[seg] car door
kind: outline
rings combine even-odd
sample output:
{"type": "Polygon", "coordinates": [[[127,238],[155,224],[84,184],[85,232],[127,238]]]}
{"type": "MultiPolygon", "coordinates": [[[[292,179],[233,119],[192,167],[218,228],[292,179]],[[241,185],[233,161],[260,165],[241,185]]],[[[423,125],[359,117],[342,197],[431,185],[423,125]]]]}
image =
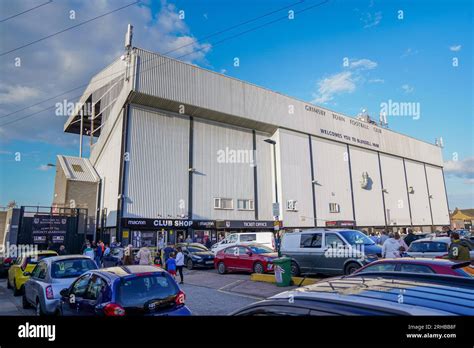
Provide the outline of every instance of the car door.
{"type": "Polygon", "coordinates": [[[325,232],[324,237],[324,248],[325,252],[323,256],[320,260],[320,267],[324,272],[338,274],[344,272],[344,263],[348,257],[345,257],[343,253],[341,256],[341,251],[343,252],[347,251],[346,244],[339,235],[333,232],[325,232]]]}
{"type": "Polygon", "coordinates": [[[61,306],[63,315],[72,316],[77,316],[81,315],[81,310],[82,302],[88,288],[90,280],[91,274],[87,273],[81,276],[73,283],[69,289],[69,293],[67,297],[61,297],[61,306]]]}
{"type": "Polygon", "coordinates": [[[47,275],[47,265],[45,262],[41,262],[36,265],[31,274],[30,279],[26,282],[29,282],[28,286],[25,286],[25,291],[27,287],[31,293],[27,297],[31,303],[35,304],[36,298],[41,299],[45,295],[43,290],[46,286],[45,283],[45,279],[47,275]]]}
{"type": "Polygon", "coordinates": [[[227,269],[239,269],[238,258],[238,251],[239,253],[238,247],[233,246],[235,247],[229,247],[224,250],[224,262],[227,269]]]}
{"type": "Polygon", "coordinates": [[[36,287],[36,280],[38,279],[38,275],[40,271],[41,264],[38,264],[33,270],[30,278],[25,284],[25,296],[28,301],[33,304],[36,298],[36,296],[35,296],[37,292],[36,287]]]}
{"type": "Polygon", "coordinates": [[[305,233],[301,234],[300,244],[300,248],[301,252],[299,255],[299,260],[297,260],[299,264],[300,269],[302,273],[316,273],[321,271],[321,265],[323,256],[324,258],[323,237],[323,232],[314,232],[312,233],[305,233]]]}
{"type": "Polygon", "coordinates": [[[252,252],[251,251],[248,247],[242,246],[238,246],[240,247],[237,247],[238,252],[237,261],[238,268],[241,270],[248,270],[252,271],[253,269],[253,257],[248,254],[252,252]]]}
{"type": "Polygon", "coordinates": [[[105,279],[96,274],[93,274],[90,279],[87,289],[81,301],[80,314],[82,316],[91,316],[96,314],[95,309],[96,305],[100,304],[106,296],[107,282],[105,279]]]}

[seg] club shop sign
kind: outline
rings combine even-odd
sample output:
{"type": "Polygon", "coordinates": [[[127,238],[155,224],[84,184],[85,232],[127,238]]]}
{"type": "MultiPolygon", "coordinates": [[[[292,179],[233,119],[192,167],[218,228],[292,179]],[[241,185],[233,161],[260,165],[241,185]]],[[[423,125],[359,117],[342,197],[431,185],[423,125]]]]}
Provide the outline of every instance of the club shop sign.
{"type": "Polygon", "coordinates": [[[200,220],[198,221],[186,219],[153,219],[127,218],[123,218],[122,223],[123,227],[134,229],[158,229],[165,228],[169,229],[186,228],[212,228],[216,225],[214,221],[204,221],[200,220]]]}

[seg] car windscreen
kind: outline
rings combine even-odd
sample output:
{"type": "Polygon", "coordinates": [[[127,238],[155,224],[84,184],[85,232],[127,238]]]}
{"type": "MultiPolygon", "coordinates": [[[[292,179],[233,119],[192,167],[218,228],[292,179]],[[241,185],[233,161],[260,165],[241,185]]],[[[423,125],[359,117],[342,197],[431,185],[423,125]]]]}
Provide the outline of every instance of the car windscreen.
{"type": "Polygon", "coordinates": [[[190,252],[194,252],[192,253],[199,252],[205,252],[210,250],[206,248],[197,247],[193,246],[191,247],[187,247],[187,250],[190,252]]]}
{"type": "Polygon", "coordinates": [[[26,264],[36,264],[40,261],[46,258],[50,257],[57,256],[56,254],[37,254],[39,255],[29,256],[26,259],[26,264]]]}
{"type": "Polygon", "coordinates": [[[56,261],[51,264],[51,277],[54,278],[64,279],[67,278],[75,278],[92,269],[97,269],[95,262],[90,259],[80,258],[76,259],[68,259],[64,260],[56,261]]]}
{"type": "Polygon", "coordinates": [[[352,231],[343,231],[339,232],[348,243],[352,245],[362,245],[360,244],[367,245],[372,245],[376,243],[373,241],[364,234],[362,232],[355,230],[352,231]]]}
{"type": "Polygon", "coordinates": [[[257,238],[256,234],[243,234],[241,235],[240,236],[240,242],[253,242],[257,240],[257,238]]]}
{"type": "Polygon", "coordinates": [[[448,245],[447,243],[431,241],[428,241],[424,242],[413,242],[410,246],[408,250],[410,252],[446,252],[448,249],[448,245]]]}
{"type": "Polygon", "coordinates": [[[249,246],[250,249],[253,253],[258,254],[273,253],[273,250],[264,246],[255,246],[251,245],[253,246],[249,246]]]}
{"type": "Polygon", "coordinates": [[[164,273],[156,273],[141,275],[131,278],[125,278],[120,281],[117,288],[117,302],[124,307],[135,307],[140,308],[144,306],[147,301],[154,300],[159,300],[169,298],[174,296],[178,293],[179,289],[175,282],[171,278],[168,274],[163,272],[164,273]]]}

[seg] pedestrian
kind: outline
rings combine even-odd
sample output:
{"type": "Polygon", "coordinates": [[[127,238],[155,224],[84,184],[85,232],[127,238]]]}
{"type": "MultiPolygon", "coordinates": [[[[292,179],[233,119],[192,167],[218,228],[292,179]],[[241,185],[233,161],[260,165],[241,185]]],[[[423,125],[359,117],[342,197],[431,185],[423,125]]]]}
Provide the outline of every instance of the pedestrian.
{"type": "Polygon", "coordinates": [[[386,240],[390,239],[389,238],[388,234],[386,230],[382,230],[380,235],[378,244],[383,246],[386,240]]]}
{"type": "Polygon", "coordinates": [[[187,242],[188,244],[193,242],[193,241],[190,235],[188,234],[186,239],[185,240],[186,244],[187,242]]]}
{"type": "Polygon", "coordinates": [[[459,233],[452,230],[450,234],[451,242],[448,252],[448,259],[456,261],[470,261],[470,251],[472,247],[468,241],[464,239],[460,239],[459,233]]]}
{"type": "Polygon", "coordinates": [[[169,241],[167,245],[163,250],[163,264],[166,265],[166,263],[171,253],[174,252],[174,249],[171,243],[169,241]]]}
{"type": "Polygon", "coordinates": [[[408,248],[412,242],[416,240],[416,237],[412,229],[410,228],[408,228],[407,232],[408,232],[407,236],[404,238],[404,242],[407,244],[408,248]]]}
{"type": "Polygon", "coordinates": [[[58,252],[58,255],[67,255],[67,252],[64,245],[60,245],[58,252]]]}
{"type": "Polygon", "coordinates": [[[110,255],[111,250],[108,243],[106,243],[105,246],[105,248],[103,256],[105,257],[110,255]]]}
{"type": "Polygon", "coordinates": [[[444,232],[449,238],[453,232],[450,227],[451,226],[444,226],[442,229],[443,233],[444,232]]]}
{"type": "Polygon", "coordinates": [[[169,274],[173,276],[173,278],[176,278],[176,266],[175,253],[173,252],[171,253],[170,253],[169,257],[166,262],[166,268],[169,274]]]}
{"type": "Polygon", "coordinates": [[[180,277],[180,284],[183,284],[183,275],[184,259],[184,255],[182,252],[182,251],[181,247],[177,247],[176,262],[176,267],[180,277]]]}
{"type": "Polygon", "coordinates": [[[402,255],[408,248],[406,244],[401,238],[399,232],[394,232],[396,233],[390,233],[389,237],[384,243],[382,247],[382,257],[385,258],[398,258],[402,257],[402,255]]]}
{"type": "Polygon", "coordinates": [[[94,251],[89,242],[87,242],[83,252],[83,255],[87,256],[93,260],[95,259],[95,256],[94,251]]]}
{"type": "Polygon", "coordinates": [[[379,243],[379,238],[373,230],[370,234],[370,237],[369,238],[377,244],[379,243]]]}
{"type": "Polygon", "coordinates": [[[96,243],[95,246],[94,250],[95,252],[95,260],[98,267],[101,268],[102,264],[102,257],[103,255],[102,248],[99,243],[96,243]]]}
{"type": "Polygon", "coordinates": [[[126,265],[133,265],[134,263],[133,256],[132,245],[130,244],[125,248],[124,249],[124,255],[123,264],[126,265]]]}
{"type": "Polygon", "coordinates": [[[208,235],[205,243],[205,246],[209,249],[211,248],[212,244],[211,240],[209,236],[208,235]]]}
{"type": "Polygon", "coordinates": [[[139,265],[151,265],[152,263],[152,258],[151,251],[146,247],[141,247],[136,256],[136,258],[138,262],[139,265]]]}

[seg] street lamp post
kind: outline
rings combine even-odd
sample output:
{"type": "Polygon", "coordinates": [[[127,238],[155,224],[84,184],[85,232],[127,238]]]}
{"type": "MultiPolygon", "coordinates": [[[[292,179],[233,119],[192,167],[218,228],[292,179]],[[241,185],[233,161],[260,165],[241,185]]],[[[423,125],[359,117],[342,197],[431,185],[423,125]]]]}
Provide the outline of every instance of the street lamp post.
{"type": "MultiPolygon", "coordinates": [[[[276,150],[276,143],[277,142],[272,139],[264,139],[265,142],[271,144],[273,147],[273,155],[274,169],[275,189],[275,202],[278,206],[278,210],[279,208],[278,187],[277,182],[277,166],[276,159],[277,161],[276,150]]],[[[279,258],[281,256],[280,247],[280,242],[278,242],[276,246],[278,254],[279,258]]],[[[279,216],[275,214],[274,218],[279,228],[279,216]]],[[[276,232],[276,224],[274,227],[274,236],[276,237],[277,233],[276,232]]]]}

